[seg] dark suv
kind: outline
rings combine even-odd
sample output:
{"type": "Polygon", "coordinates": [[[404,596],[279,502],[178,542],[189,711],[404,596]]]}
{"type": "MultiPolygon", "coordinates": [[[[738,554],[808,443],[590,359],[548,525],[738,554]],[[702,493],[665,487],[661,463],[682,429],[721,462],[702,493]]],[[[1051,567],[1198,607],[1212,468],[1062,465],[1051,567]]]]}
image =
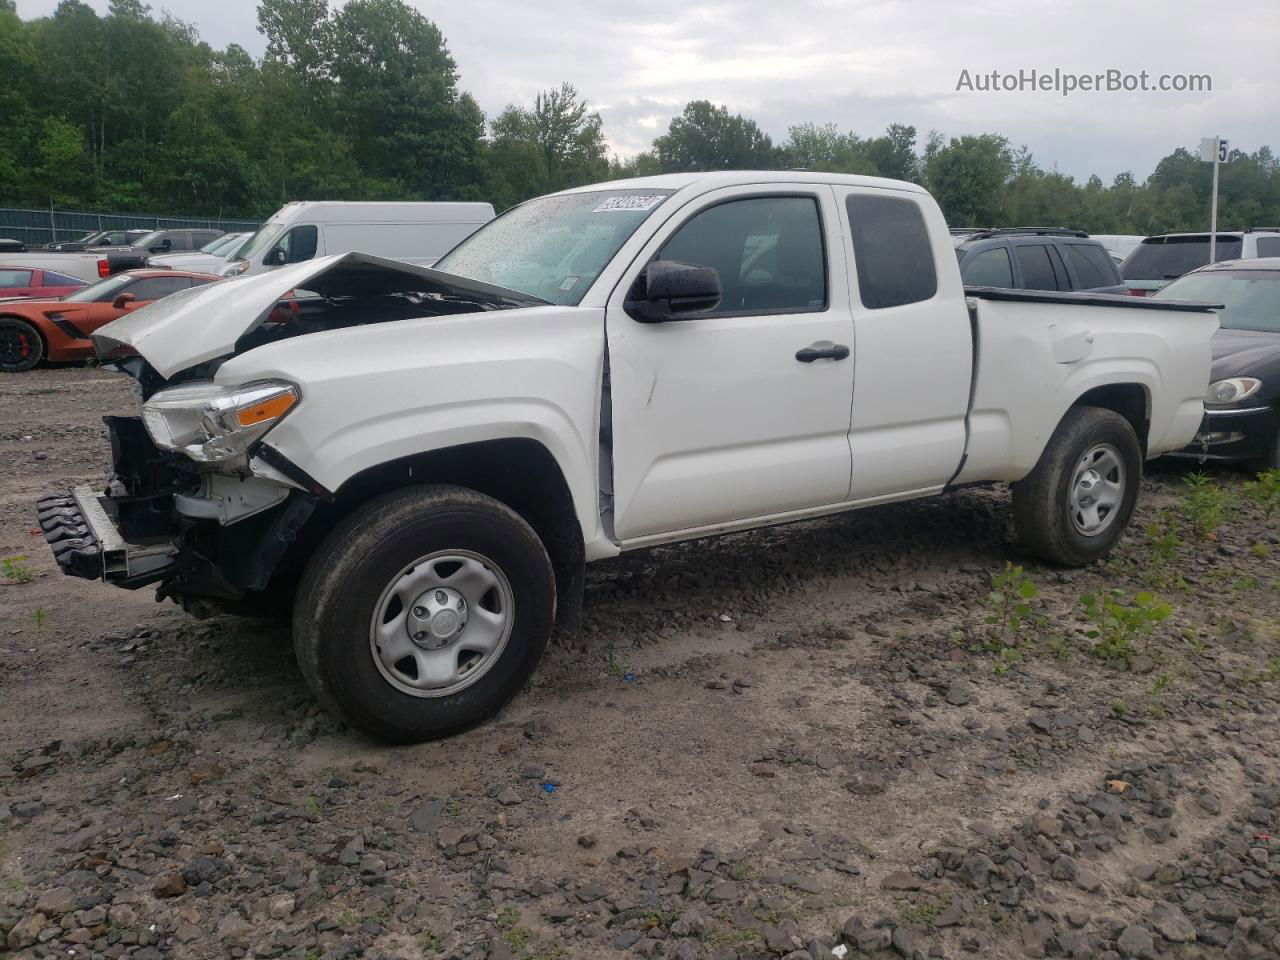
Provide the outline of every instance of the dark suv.
{"type": "Polygon", "coordinates": [[[1063,228],[1014,228],[984,229],[967,232],[952,231],[963,282],[967,286],[984,286],[1031,290],[1088,291],[1100,293],[1126,293],[1127,289],[1110,255],[1100,242],[1091,239],[1087,233],[1063,228]]]}

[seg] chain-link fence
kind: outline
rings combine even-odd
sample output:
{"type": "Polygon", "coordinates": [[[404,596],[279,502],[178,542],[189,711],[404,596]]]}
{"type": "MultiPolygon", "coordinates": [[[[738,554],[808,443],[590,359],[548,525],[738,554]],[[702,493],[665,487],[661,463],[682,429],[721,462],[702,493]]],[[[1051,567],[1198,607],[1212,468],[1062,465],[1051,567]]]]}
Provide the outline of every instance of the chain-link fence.
{"type": "Polygon", "coordinates": [[[76,240],[92,231],[112,229],[170,229],[191,228],[216,229],[231,232],[254,231],[261,224],[257,221],[230,219],[216,219],[185,217],[10,208],[0,208],[0,238],[17,240],[32,248],[55,242],[76,240]]]}

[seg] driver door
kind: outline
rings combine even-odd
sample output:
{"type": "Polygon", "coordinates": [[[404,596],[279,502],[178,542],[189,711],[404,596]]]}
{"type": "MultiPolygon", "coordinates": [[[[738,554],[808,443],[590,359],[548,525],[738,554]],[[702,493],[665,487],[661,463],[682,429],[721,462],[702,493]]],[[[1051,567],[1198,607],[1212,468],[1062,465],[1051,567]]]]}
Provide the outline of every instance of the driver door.
{"type": "Polygon", "coordinates": [[[782,190],[740,186],[702,195],[672,217],[649,242],[608,300],[606,320],[612,417],[613,533],[625,546],[676,538],[671,535],[838,503],[847,498],[851,474],[849,433],[853,382],[853,326],[844,274],[844,249],[832,190],[824,185],[794,185],[782,190]],[[724,293],[718,307],[681,320],[641,323],[623,309],[626,297],[640,271],[655,258],[715,267],[724,293]],[[805,349],[824,344],[838,355],[813,358],[805,349]]]}

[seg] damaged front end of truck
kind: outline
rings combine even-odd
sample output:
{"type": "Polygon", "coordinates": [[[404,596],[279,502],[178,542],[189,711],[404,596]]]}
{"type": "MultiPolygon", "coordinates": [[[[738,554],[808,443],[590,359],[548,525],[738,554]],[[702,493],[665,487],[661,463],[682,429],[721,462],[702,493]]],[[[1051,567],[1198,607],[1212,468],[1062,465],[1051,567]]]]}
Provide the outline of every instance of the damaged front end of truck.
{"type": "Polygon", "coordinates": [[[198,617],[221,611],[261,612],[269,584],[298,572],[288,556],[310,521],[332,506],[335,496],[271,445],[269,431],[303,400],[300,386],[279,378],[229,386],[213,382],[219,366],[230,358],[280,340],[354,326],[536,305],[543,302],[510,290],[424,268],[361,254],[349,254],[300,264],[257,277],[233,280],[176,294],[102,328],[93,338],[104,366],[133,376],[143,403],[141,416],[104,416],[110,439],[112,473],[103,489],[81,486],[44,496],[36,503],[40,526],[63,573],[131,589],[156,585],[158,599],[172,598],[198,617]]]}

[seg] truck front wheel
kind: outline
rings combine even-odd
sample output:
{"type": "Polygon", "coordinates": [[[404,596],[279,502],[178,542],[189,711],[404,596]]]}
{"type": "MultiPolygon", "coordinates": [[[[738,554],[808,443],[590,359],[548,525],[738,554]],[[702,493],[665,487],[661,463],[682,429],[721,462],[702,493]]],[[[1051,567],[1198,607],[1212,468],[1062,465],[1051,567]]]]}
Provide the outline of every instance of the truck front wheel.
{"type": "Polygon", "coordinates": [[[554,617],[555,587],[551,565],[540,538],[518,514],[494,499],[464,488],[436,485],[401,490],[376,499],[352,513],[331,532],[309,563],[295,601],[293,624],[295,651],[304,677],[321,702],[350,725],[381,741],[410,744],[443,736],[480,721],[506,704],[534,671],[547,643],[554,617]]]}
{"type": "Polygon", "coordinates": [[[1116,412],[1096,407],[1080,406],[1071,408],[1059,424],[1031,474],[1012,485],[1015,526],[1023,546],[1043,560],[1064,566],[1081,567],[1105,555],[1120,537],[1132,516],[1142,477],[1141,445],[1131,424],[1116,412]]]}

